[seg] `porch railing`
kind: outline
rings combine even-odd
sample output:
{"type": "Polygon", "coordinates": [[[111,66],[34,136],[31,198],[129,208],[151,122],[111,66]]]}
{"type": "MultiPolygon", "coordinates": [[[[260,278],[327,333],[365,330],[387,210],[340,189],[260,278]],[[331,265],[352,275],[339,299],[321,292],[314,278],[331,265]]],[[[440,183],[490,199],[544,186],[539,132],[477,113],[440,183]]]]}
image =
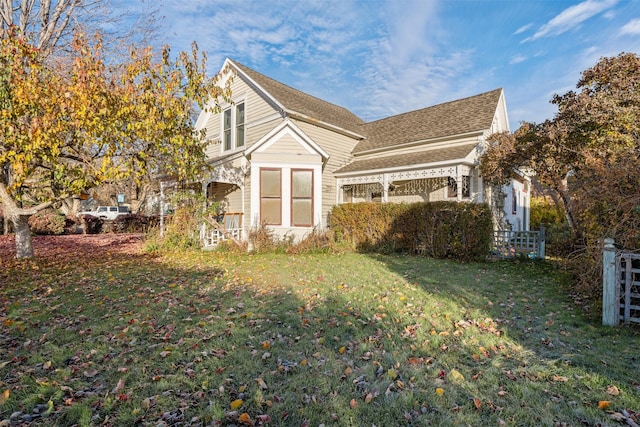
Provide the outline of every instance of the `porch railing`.
{"type": "Polygon", "coordinates": [[[201,240],[204,248],[212,248],[227,240],[233,240],[234,243],[243,240],[242,213],[224,213],[224,214],[203,224],[201,231],[201,240]]]}

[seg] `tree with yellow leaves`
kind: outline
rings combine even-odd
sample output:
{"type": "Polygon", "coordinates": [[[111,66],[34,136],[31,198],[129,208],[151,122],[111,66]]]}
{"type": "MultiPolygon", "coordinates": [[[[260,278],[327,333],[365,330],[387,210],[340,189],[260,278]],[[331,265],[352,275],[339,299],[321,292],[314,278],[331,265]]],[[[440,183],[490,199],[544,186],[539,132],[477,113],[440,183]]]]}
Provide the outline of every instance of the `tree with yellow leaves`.
{"type": "Polygon", "coordinates": [[[106,182],[158,173],[169,174],[182,179],[196,176],[204,167],[204,134],[194,132],[193,111],[195,103],[202,108],[217,108],[217,102],[205,104],[211,99],[228,96],[228,91],[216,85],[216,79],[208,79],[205,73],[206,57],[201,57],[195,44],[190,53],[181,52],[176,60],[172,59],[168,48],[164,48],[160,59],[155,59],[151,49],[133,50],[128,61],[116,64],[107,64],[102,57],[103,50],[100,38],[90,39],[79,33],[73,38],[71,59],[63,63],[50,61],[13,26],[0,32],[0,199],[16,233],[16,254],[18,258],[34,256],[28,221],[30,216],[69,197],[106,182]]]}

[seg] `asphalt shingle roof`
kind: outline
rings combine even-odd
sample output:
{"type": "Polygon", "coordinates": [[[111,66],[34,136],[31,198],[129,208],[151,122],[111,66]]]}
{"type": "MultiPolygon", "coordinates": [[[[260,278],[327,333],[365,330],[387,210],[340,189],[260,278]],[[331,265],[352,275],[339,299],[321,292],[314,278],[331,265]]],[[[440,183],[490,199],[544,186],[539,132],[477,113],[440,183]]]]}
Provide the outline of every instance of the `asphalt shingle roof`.
{"type": "Polygon", "coordinates": [[[330,103],[283,84],[243,65],[231,60],[233,65],[257,84],[269,95],[287,110],[364,136],[352,151],[357,159],[335,172],[340,173],[382,169],[446,161],[464,158],[474,149],[477,144],[471,144],[420,151],[420,146],[416,146],[416,151],[409,154],[388,155],[383,158],[365,159],[359,160],[357,156],[371,151],[390,150],[399,145],[476,132],[481,132],[491,127],[502,92],[501,88],[480,94],[397,115],[367,123],[345,108],[330,103]]]}
{"type": "Polygon", "coordinates": [[[502,89],[496,89],[489,92],[454,101],[439,104],[434,106],[389,117],[365,124],[362,132],[367,138],[358,143],[353,152],[356,154],[372,150],[392,147],[400,144],[484,130],[490,128],[494,117],[502,89]]]}
{"type": "Polygon", "coordinates": [[[232,60],[231,62],[255,82],[264,90],[281,104],[288,110],[302,114],[316,120],[324,122],[352,132],[359,133],[364,122],[358,117],[345,108],[330,103],[290,87],[266,76],[232,60]]]}
{"type": "Polygon", "coordinates": [[[476,142],[471,144],[420,151],[396,155],[388,155],[381,158],[372,158],[355,160],[343,167],[335,171],[335,173],[346,173],[373,170],[392,169],[407,166],[418,165],[455,160],[464,158],[477,147],[476,142]]]}

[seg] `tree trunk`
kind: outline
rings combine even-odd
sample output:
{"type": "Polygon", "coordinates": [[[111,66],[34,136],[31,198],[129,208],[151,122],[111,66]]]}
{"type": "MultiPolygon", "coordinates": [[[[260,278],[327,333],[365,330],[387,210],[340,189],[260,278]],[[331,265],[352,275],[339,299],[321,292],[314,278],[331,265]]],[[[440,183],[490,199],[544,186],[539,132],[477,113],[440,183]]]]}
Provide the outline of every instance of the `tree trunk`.
{"type": "Polygon", "coordinates": [[[16,250],[16,258],[20,259],[33,257],[34,254],[31,234],[28,222],[29,215],[14,215],[12,218],[15,234],[16,250]]]}

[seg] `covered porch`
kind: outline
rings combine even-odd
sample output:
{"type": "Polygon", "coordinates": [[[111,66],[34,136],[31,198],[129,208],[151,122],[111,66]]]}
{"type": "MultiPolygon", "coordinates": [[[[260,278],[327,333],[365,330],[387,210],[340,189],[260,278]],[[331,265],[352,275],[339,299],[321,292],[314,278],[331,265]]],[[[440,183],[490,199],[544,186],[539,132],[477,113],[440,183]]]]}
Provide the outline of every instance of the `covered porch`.
{"type": "Polygon", "coordinates": [[[385,203],[389,202],[394,203],[430,202],[443,200],[456,201],[483,202],[482,182],[478,175],[478,169],[466,164],[432,167],[376,173],[362,172],[342,175],[337,178],[337,204],[368,201],[385,203]]]}

